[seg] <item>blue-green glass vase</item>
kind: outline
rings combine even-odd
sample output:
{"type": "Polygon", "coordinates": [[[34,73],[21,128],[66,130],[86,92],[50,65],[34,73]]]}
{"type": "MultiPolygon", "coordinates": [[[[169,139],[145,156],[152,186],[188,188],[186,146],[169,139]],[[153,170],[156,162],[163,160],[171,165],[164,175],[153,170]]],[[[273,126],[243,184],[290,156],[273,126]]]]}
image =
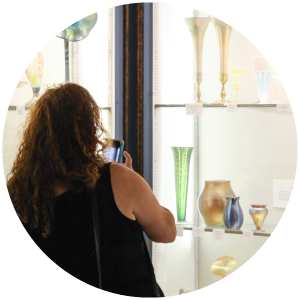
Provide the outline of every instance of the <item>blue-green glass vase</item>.
{"type": "Polygon", "coordinates": [[[189,170],[190,158],[192,153],[193,147],[172,147],[173,154],[174,158],[175,172],[175,178],[176,196],[177,218],[177,223],[183,223],[189,224],[186,220],[186,214],[187,196],[188,188],[189,170]]]}

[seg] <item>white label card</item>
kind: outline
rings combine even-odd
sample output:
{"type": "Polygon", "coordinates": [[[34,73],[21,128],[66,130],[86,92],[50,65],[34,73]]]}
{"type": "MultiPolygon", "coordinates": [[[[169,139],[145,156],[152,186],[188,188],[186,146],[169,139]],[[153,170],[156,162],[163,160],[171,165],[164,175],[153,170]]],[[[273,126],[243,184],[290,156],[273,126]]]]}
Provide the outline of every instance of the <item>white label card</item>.
{"type": "Polygon", "coordinates": [[[213,240],[224,240],[225,233],[225,229],[213,229],[213,240]]]}
{"type": "Polygon", "coordinates": [[[184,228],[183,226],[176,226],[177,234],[177,236],[183,236],[184,228]]]}
{"type": "Polygon", "coordinates": [[[192,235],[194,236],[203,237],[204,235],[205,229],[203,228],[197,227],[193,227],[192,230],[192,235]]]}
{"type": "Polygon", "coordinates": [[[243,237],[246,239],[253,239],[253,231],[243,231],[243,237]]]}
{"type": "Polygon", "coordinates": [[[288,202],[293,188],[294,180],[273,180],[273,207],[282,208],[286,208],[288,202]]]}
{"type": "Polygon", "coordinates": [[[186,115],[202,115],[202,113],[203,103],[188,103],[184,106],[186,106],[186,115]]]}
{"type": "Polygon", "coordinates": [[[227,112],[237,112],[237,103],[227,103],[227,112]]]}
{"type": "Polygon", "coordinates": [[[286,115],[292,115],[292,109],[290,104],[277,104],[277,114],[281,116],[286,115]]]}
{"type": "Polygon", "coordinates": [[[23,106],[17,106],[17,115],[24,115],[25,113],[25,107],[23,106]]]}

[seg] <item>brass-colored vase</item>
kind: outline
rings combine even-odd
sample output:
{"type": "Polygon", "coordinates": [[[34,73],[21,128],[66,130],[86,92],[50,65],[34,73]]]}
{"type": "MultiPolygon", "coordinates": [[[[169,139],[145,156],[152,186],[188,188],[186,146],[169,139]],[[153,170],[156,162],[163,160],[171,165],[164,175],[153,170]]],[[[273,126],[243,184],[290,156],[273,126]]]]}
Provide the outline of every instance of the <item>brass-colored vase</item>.
{"type": "Polygon", "coordinates": [[[219,101],[214,102],[216,103],[220,103],[222,104],[227,103],[231,103],[231,101],[225,100],[226,93],[225,88],[225,84],[228,80],[228,56],[229,44],[232,28],[232,27],[220,20],[214,17],[210,16],[211,19],[213,23],[217,34],[220,50],[220,80],[222,85],[221,96],[221,100],[219,101]]]}
{"type": "Polygon", "coordinates": [[[192,39],[193,43],[194,57],[195,79],[196,87],[197,85],[195,96],[195,103],[207,103],[199,99],[201,96],[200,85],[202,81],[202,64],[203,46],[204,38],[210,19],[209,17],[193,17],[191,18],[185,18],[185,22],[191,34],[192,39]]]}
{"type": "Polygon", "coordinates": [[[223,216],[224,210],[226,206],[227,201],[225,197],[231,196],[235,196],[230,184],[230,181],[212,180],[214,181],[205,181],[205,185],[203,190],[199,198],[198,203],[198,208],[200,213],[203,218],[206,225],[213,226],[223,226],[223,216]]]}

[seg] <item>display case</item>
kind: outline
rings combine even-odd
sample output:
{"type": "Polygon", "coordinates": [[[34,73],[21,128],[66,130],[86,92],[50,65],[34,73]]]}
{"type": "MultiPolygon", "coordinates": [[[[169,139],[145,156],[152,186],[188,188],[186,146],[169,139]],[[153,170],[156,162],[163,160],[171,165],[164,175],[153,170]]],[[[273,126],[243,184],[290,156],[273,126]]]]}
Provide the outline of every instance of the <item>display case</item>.
{"type": "MultiPolygon", "coordinates": [[[[278,102],[290,105],[281,83],[272,78],[267,103],[258,103],[257,87],[252,65],[251,56],[262,56],[258,49],[232,27],[228,53],[228,65],[245,66],[245,75],[240,79],[239,94],[239,102],[233,112],[226,104],[218,104],[214,102],[220,99],[221,84],[219,79],[220,69],[220,50],[214,24],[210,22],[205,33],[202,62],[201,98],[205,101],[201,112],[194,116],[187,114],[186,103],[193,103],[195,98],[193,48],[192,39],[183,18],[208,15],[198,11],[183,11],[176,6],[165,4],[154,4],[154,88],[154,123],[154,156],[153,161],[154,193],[162,205],[169,208],[176,217],[176,201],[174,163],[171,147],[193,147],[189,173],[186,218],[192,225],[178,224],[178,235],[174,243],[168,245],[153,243],[153,262],[158,282],[167,296],[175,295],[203,288],[222,279],[211,272],[211,267],[216,260],[225,255],[234,257],[239,268],[258,251],[271,235],[284,212],[284,208],[276,206],[274,202],[276,185],[281,182],[293,181],[295,177],[297,157],[297,144],[295,123],[292,113],[285,115],[280,114],[278,102]],[[206,225],[198,209],[198,201],[206,180],[229,180],[235,195],[240,197],[240,203],[244,216],[243,226],[238,230],[206,225]],[[268,206],[268,214],[263,225],[263,232],[254,232],[255,227],[248,210],[255,204],[268,206]],[[196,232],[194,228],[201,228],[204,232],[201,237],[195,236],[196,232]],[[225,232],[220,239],[214,235],[220,228],[225,232]],[[246,232],[253,232],[249,239],[246,232]]],[[[234,77],[229,76],[226,86],[226,99],[235,102],[235,90],[234,77]]]]}
{"type": "MultiPolygon", "coordinates": [[[[228,105],[213,103],[220,98],[221,84],[219,79],[220,67],[220,50],[215,30],[212,21],[208,25],[204,39],[201,90],[201,98],[207,102],[203,105],[201,115],[187,115],[186,104],[194,102],[195,95],[193,45],[184,18],[206,14],[193,10],[183,11],[174,5],[153,3],[153,187],[153,191],[161,205],[169,209],[176,216],[176,201],[174,167],[172,147],[193,147],[190,163],[188,187],[186,219],[190,224],[184,225],[178,224],[178,235],[174,243],[168,244],[152,243],[152,258],[157,280],[167,297],[203,288],[222,279],[211,272],[211,267],[218,258],[225,255],[235,257],[239,268],[256,253],[272,234],[284,212],[284,208],[274,206],[274,180],[285,181],[293,181],[295,177],[297,157],[297,144],[295,123],[293,114],[281,114],[275,100],[289,106],[289,101],[282,85],[278,78],[272,78],[268,102],[264,104],[258,103],[256,81],[253,73],[251,57],[263,55],[247,39],[233,28],[231,34],[228,61],[229,66],[245,65],[245,75],[240,79],[239,90],[239,102],[233,111],[228,110],[228,105]],[[234,193],[240,197],[240,202],[245,221],[239,231],[222,227],[206,226],[198,209],[198,200],[206,180],[229,180],[234,193]],[[265,232],[253,232],[253,236],[245,236],[245,232],[251,232],[255,227],[248,210],[253,204],[266,205],[269,211],[262,228],[265,232]],[[214,237],[215,229],[224,229],[222,238],[218,239],[214,237]],[[204,229],[203,236],[195,236],[195,228],[204,229]]],[[[102,115],[105,125],[111,137],[115,136],[115,114],[114,83],[115,78],[114,35],[114,9],[99,12],[98,22],[88,37],[80,42],[70,43],[69,61],[71,81],[81,84],[89,90],[102,110],[102,115]]],[[[4,129],[3,144],[3,161],[5,178],[9,173],[18,150],[23,125],[30,108],[24,106],[32,96],[32,90],[29,83],[16,89],[9,106],[4,129]]],[[[40,51],[45,57],[46,69],[41,95],[47,85],[59,84],[65,81],[65,71],[66,57],[63,39],[56,37],[40,51]]],[[[229,77],[225,86],[227,99],[234,101],[235,97],[234,77],[229,77]]],[[[19,82],[28,81],[25,72],[19,82]]]]}

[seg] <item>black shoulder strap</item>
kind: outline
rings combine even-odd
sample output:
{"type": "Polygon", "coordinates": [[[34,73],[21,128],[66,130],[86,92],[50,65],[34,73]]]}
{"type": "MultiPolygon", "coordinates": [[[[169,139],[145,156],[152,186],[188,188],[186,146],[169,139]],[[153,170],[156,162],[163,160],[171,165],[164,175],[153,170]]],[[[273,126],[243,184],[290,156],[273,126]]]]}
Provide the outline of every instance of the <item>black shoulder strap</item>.
{"type": "Polygon", "coordinates": [[[94,236],[96,252],[97,266],[99,278],[99,288],[102,289],[101,274],[100,255],[100,238],[99,227],[98,210],[98,206],[96,193],[96,189],[94,188],[91,192],[91,203],[93,220],[94,236]]]}

